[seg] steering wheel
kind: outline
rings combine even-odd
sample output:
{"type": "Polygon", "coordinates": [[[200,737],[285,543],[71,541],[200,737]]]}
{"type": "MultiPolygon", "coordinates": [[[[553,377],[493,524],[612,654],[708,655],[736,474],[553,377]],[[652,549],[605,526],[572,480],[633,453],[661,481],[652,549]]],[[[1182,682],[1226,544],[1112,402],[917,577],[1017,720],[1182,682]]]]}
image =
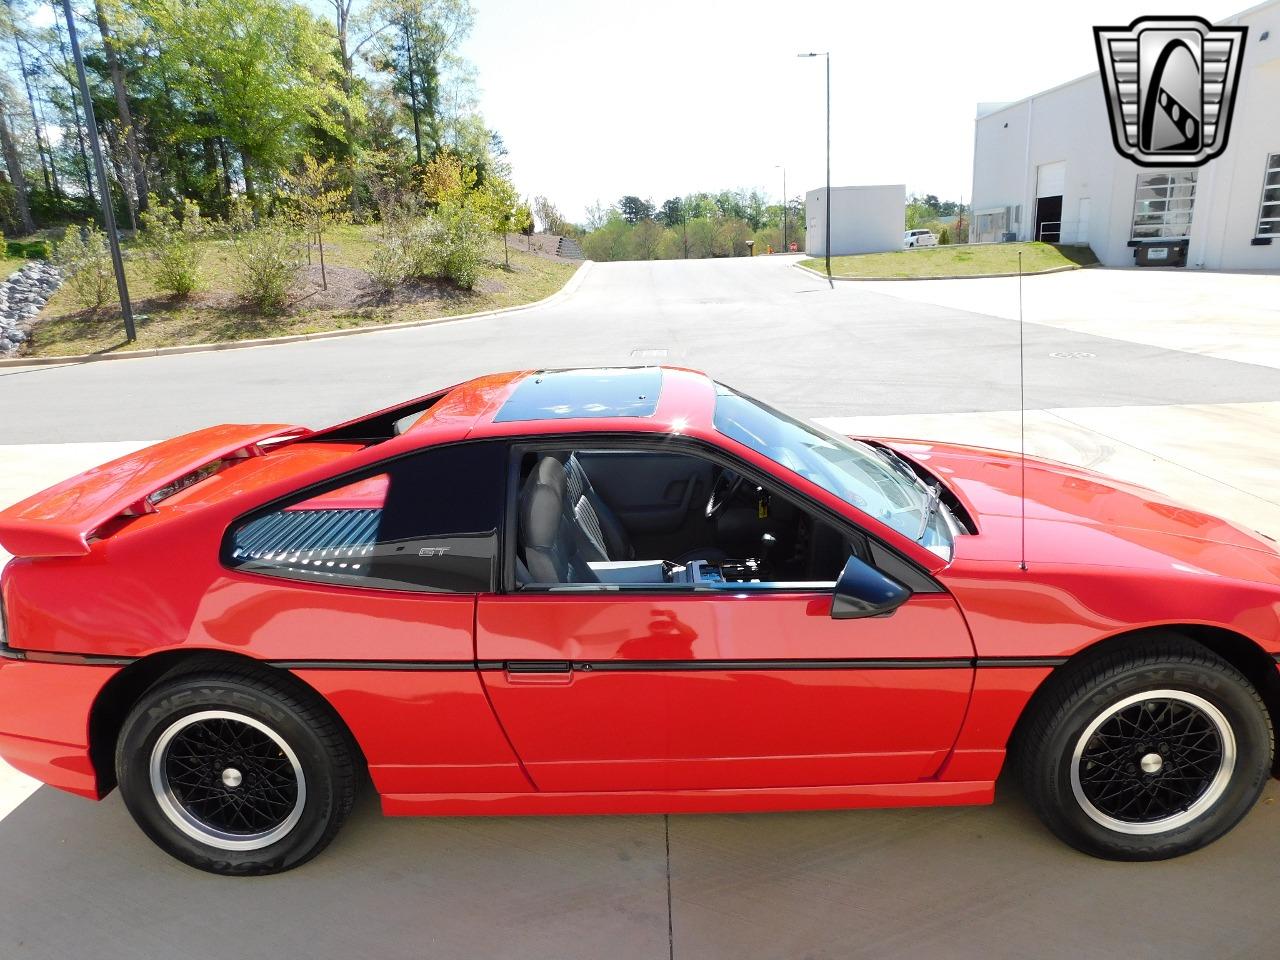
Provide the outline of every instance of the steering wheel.
{"type": "Polygon", "coordinates": [[[726,468],[721,470],[713,483],[705,508],[705,517],[709,520],[718,516],[739,490],[744,481],[743,477],[726,468]]]}

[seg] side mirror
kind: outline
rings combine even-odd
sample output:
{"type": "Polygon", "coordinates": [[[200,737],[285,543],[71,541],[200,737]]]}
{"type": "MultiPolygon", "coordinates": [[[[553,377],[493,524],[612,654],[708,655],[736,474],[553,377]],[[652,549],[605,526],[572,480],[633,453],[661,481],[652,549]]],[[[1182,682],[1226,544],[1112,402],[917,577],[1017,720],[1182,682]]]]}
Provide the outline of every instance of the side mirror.
{"type": "Polygon", "coordinates": [[[837,582],[834,592],[830,616],[834,619],[854,619],[890,614],[909,599],[911,592],[907,587],[854,556],[850,556],[837,582]]]}

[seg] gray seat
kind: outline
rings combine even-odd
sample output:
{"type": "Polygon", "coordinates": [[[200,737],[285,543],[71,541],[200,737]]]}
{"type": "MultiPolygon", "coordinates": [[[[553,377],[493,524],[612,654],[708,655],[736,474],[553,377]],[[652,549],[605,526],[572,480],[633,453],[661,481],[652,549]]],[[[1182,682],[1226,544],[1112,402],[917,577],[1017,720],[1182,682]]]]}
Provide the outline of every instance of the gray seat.
{"type": "MultiPolygon", "coordinates": [[[[613,511],[594,489],[587,473],[575,455],[571,453],[564,461],[569,508],[582,536],[581,551],[584,558],[591,562],[632,560],[636,558],[634,546],[626,529],[613,511]]],[[[671,560],[681,566],[695,560],[722,560],[726,555],[724,551],[714,547],[694,548],[671,560]]]]}
{"type": "Polygon", "coordinates": [[[590,561],[620,561],[635,559],[634,547],[625,529],[614,513],[595,491],[585,470],[575,455],[571,453],[564,462],[568,498],[573,517],[585,540],[584,553],[590,561]]]}
{"type": "Polygon", "coordinates": [[[536,583],[594,583],[599,581],[581,550],[584,539],[574,518],[567,494],[565,465],[554,457],[544,456],[538,461],[525,483],[520,496],[519,523],[519,542],[523,552],[523,561],[532,581],[536,583]]]}

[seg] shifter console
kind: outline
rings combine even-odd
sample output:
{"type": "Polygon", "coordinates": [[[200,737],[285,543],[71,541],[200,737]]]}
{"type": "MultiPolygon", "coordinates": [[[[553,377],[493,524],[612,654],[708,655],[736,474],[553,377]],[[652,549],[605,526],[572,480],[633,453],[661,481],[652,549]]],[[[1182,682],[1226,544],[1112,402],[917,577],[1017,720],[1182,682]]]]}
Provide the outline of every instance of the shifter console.
{"type": "Polygon", "coordinates": [[[669,582],[693,584],[716,584],[730,582],[748,582],[760,580],[761,561],[755,559],[735,560],[726,559],[722,561],[695,560],[686,565],[672,567],[669,573],[669,582]]]}

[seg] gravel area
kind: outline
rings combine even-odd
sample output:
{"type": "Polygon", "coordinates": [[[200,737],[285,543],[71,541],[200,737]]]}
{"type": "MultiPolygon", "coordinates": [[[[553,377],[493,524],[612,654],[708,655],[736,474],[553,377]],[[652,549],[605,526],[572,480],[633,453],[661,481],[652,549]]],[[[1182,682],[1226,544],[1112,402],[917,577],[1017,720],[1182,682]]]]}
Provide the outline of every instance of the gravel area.
{"type": "Polygon", "coordinates": [[[0,357],[16,355],[21,347],[28,339],[31,324],[37,314],[61,283],[61,277],[57,268],[43,261],[31,260],[0,284],[0,357]]]}

